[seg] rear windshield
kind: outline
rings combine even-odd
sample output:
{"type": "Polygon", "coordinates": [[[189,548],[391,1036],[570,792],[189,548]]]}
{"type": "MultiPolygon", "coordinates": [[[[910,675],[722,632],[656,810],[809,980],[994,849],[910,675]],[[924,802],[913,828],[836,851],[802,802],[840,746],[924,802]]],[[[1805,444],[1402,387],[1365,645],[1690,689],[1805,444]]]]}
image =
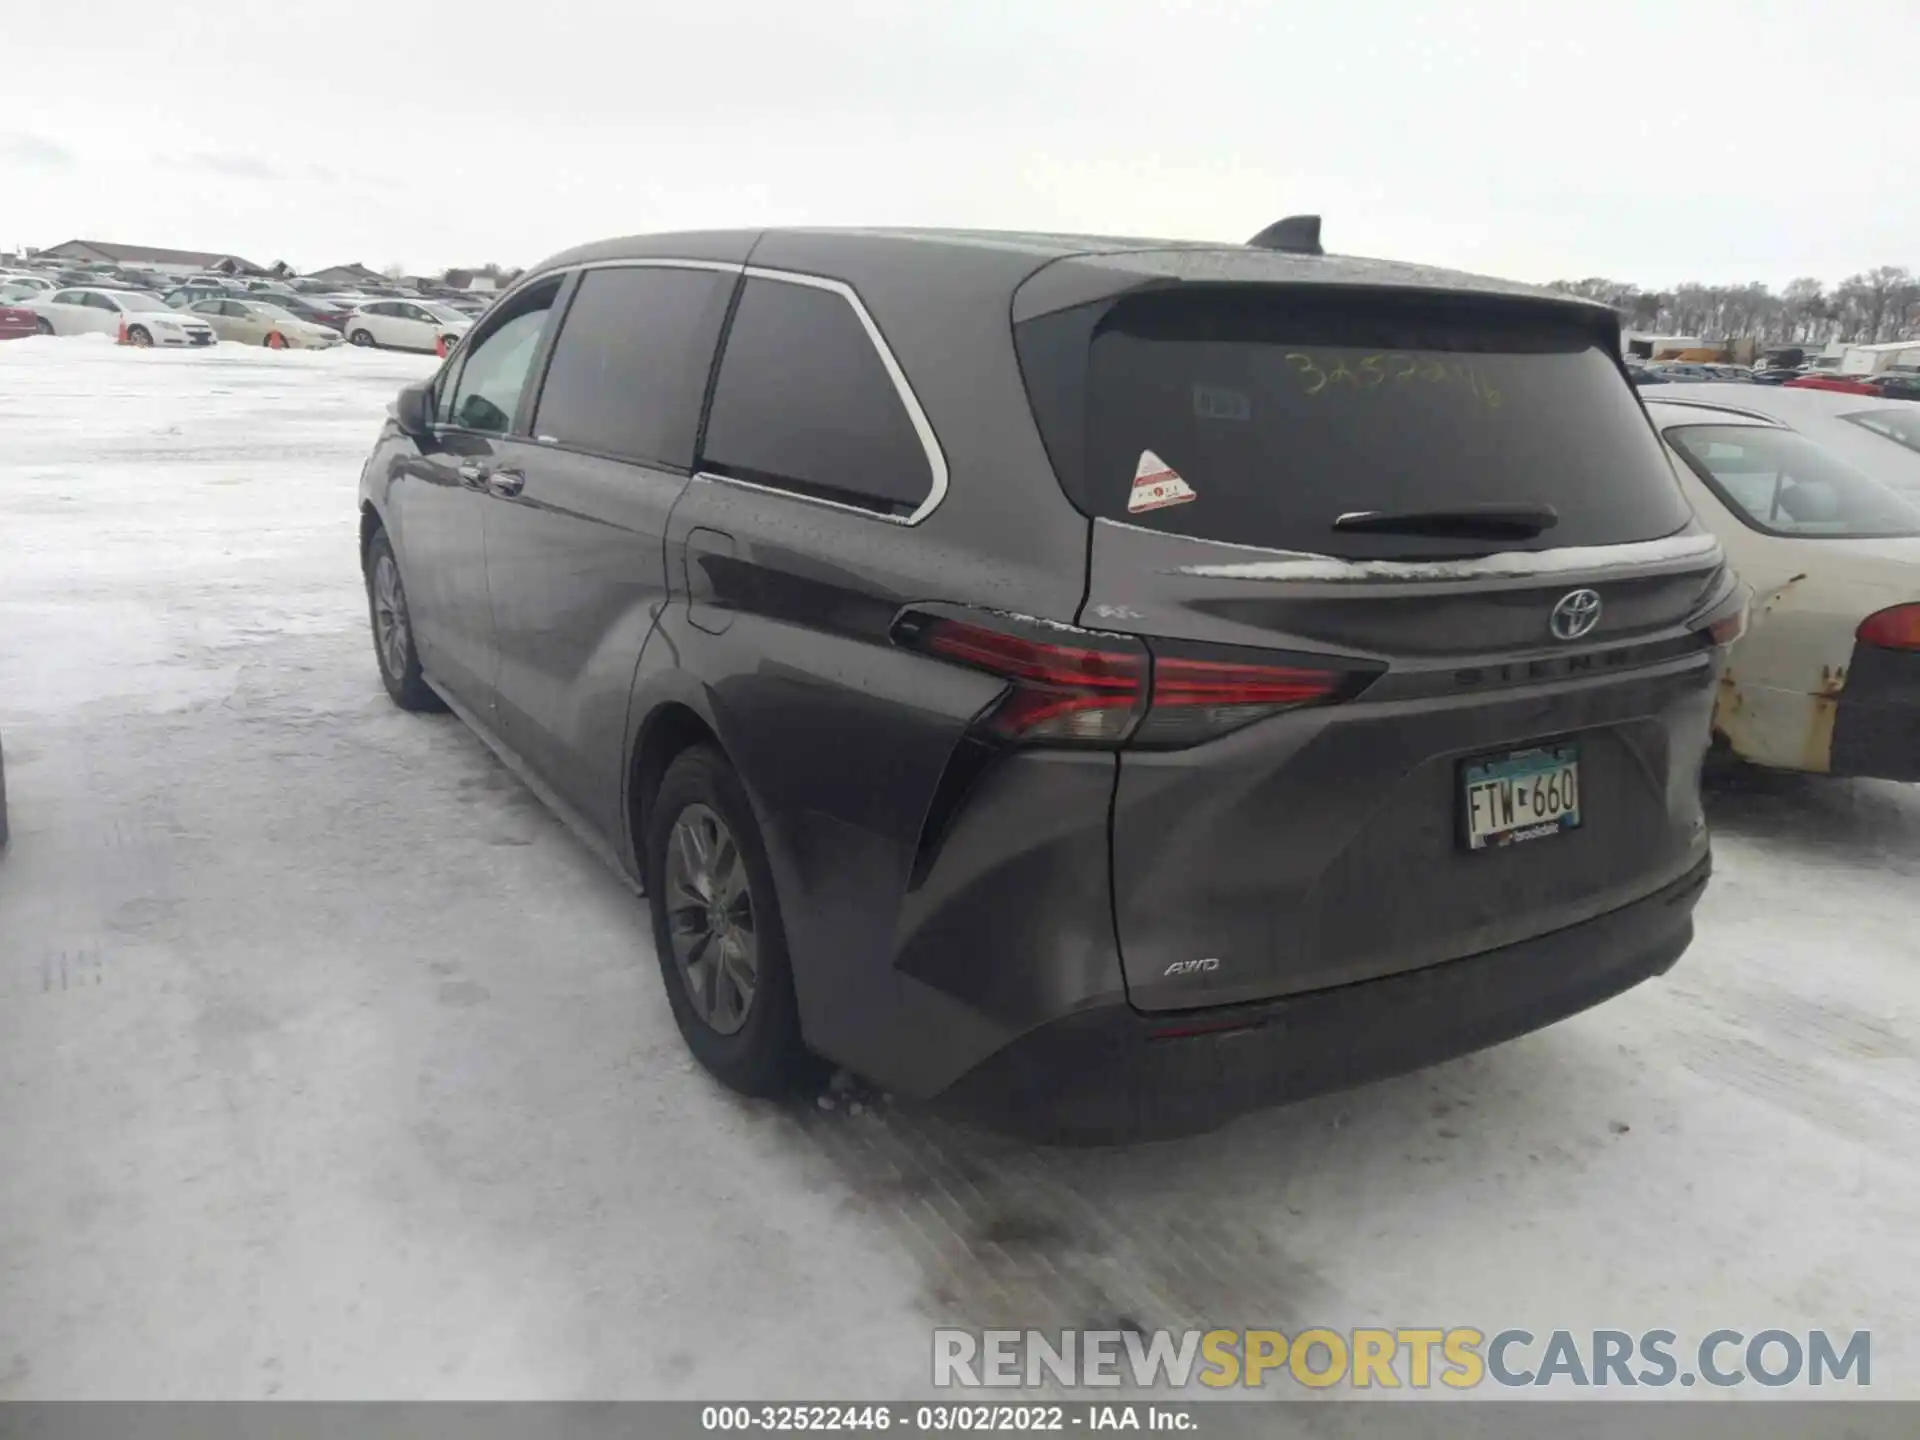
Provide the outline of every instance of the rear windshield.
{"type": "Polygon", "coordinates": [[[1201,539],[1360,558],[1423,557],[1621,543],[1664,537],[1687,525],[1691,513],[1630,385],[1598,335],[1555,317],[1455,303],[1303,297],[1298,291],[1240,289],[1133,296],[1091,319],[1085,309],[1023,323],[1019,339],[1023,370],[1050,455],[1071,499],[1088,514],[1201,539]],[[1487,506],[1549,507],[1557,521],[1528,539],[1336,530],[1335,520],[1355,512],[1437,512],[1487,506]]]}
{"type": "Polygon", "coordinates": [[[1733,425],[1691,425],[1668,427],[1666,437],[1692,469],[1749,526],[1773,534],[1837,538],[1920,535],[1920,509],[1795,432],[1768,427],[1733,425]]]}

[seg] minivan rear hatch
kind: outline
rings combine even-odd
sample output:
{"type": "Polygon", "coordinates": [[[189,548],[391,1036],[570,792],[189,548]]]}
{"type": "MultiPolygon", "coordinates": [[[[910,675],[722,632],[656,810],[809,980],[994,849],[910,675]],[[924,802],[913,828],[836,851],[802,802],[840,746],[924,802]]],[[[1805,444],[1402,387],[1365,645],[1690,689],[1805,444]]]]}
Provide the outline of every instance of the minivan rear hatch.
{"type": "Polygon", "coordinates": [[[1019,319],[1014,332],[1033,409],[1062,488],[1093,521],[1083,626],[1142,636],[1160,668],[1197,660],[1377,675],[1365,688],[1329,684],[1326,704],[1223,708],[1213,730],[1157,745],[1147,724],[1120,757],[1111,836],[1117,938],[1133,1003],[1148,1011],[1233,1003],[1346,983],[1470,955],[1580,922],[1657,890],[1704,856],[1696,774],[1715,682],[1700,617],[1730,586],[1718,545],[1699,529],[1617,359],[1618,329],[1603,311],[1512,297],[1311,285],[1184,284],[1137,290],[1019,319]]]}

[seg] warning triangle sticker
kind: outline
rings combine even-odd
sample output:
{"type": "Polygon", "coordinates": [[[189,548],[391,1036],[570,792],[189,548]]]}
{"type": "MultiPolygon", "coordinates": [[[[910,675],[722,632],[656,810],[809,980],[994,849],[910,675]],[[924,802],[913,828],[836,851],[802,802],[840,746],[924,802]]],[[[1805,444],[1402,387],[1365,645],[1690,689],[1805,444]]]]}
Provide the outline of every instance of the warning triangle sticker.
{"type": "Polygon", "coordinates": [[[1193,501],[1197,498],[1196,493],[1181,476],[1150,450],[1144,450],[1140,455],[1127,507],[1129,513],[1141,513],[1193,501]]]}

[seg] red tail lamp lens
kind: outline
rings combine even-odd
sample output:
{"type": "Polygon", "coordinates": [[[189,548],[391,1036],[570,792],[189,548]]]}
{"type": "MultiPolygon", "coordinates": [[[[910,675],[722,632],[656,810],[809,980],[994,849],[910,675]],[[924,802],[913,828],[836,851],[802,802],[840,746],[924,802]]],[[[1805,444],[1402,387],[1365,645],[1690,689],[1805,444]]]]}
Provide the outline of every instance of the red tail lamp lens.
{"type": "Polygon", "coordinates": [[[920,646],[933,653],[1013,681],[1012,689],[984,720],[985,728],[1002,739],[1041,743],[1113,744],[1124,738],[1133,726],[1144,692],[1147,663],[1143,652],[1042,642],[954,620],[935,619],[920,632],[920,646]]]}
{"type": "Polygon", "coordinates": [[[1179,657],[1150,658],[1141,641],[1073,631],[1074,643],[1051,641],[942,617],[927,617],[910,626],[901,637],[921,650],[1007,679],[1010,689],[980,721],[983,728],[1002,740],[1033,744],[1114,746],[1124,742],[1152,748],[1174,748],[1196,744],[1284,710],[1324,702],[1350,693],[1355,675],[1344,671],[1179,657]]]}
{"type": "Polygon", "coordinates": [[[1859,642],[1884,648],[1903,650],[1920,650],[1920,604],[1904,604],[1880,611],[1867,617],[1858,628],[1856,637],[1859,642]]]}

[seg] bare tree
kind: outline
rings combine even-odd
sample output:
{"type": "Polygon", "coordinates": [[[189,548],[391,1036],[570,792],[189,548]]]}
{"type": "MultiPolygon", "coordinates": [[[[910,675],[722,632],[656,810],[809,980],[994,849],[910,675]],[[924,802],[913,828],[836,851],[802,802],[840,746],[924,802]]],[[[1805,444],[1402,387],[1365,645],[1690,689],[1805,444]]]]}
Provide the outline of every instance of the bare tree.
{"type": "Polygon", "coordinates": [[[1715,286],[1689,281],[1668,291],[1646,290],[1604,277],[1556,281],[1552,288],[1607,304],[1619,311],[1624,324],[1635,330],[1697,335],[1714,342],[1748,337],[1767,343],[1812,343],[1831,339],[1864,342],[1920,337],[1920,278],[1902,266],[1882,266],[1848,278],[1830,292],[1817,278],[1803,277],[1793,280],[1777,294],[1758,281],[1738,286],[1715,286]]]}

